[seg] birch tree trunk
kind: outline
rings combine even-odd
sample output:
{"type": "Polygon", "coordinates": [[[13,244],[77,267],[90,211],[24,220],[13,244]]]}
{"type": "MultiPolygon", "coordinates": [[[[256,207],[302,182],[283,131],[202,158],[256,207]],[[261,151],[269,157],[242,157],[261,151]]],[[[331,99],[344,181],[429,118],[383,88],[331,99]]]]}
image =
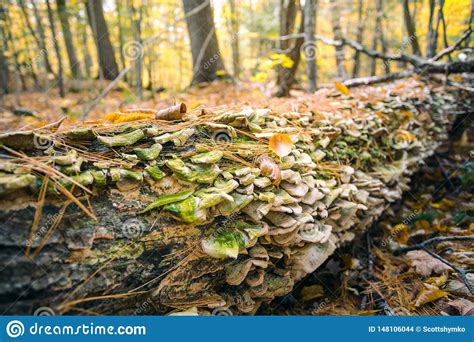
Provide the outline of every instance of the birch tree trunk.
{"type": "MultiPolygon", "coordinates": [[[[331,19],[332,27],[334,35],[334,39],[337,40],[343,38],[342,32],[340,24],[340,10],[339,5],[335,2],[331,2],[331,19]]],[[[344,63],[345,63],[344,46],[335,46],[335,54],[338,77],[341,80],[345,80],[347,77],[347,75],[344,63]]]]}
{"type": "Polygon", "coordinates": [[[50,23],[50,27],[53,39],[53,43],[58,63],[58,81],[59,93],[62,98],[64,98],[65,94],[63,78],[63,70],[62,59],[60,51],[57,37],[55,27],[55,23],[52,9],[49,0],[46,0],[48,15],[50,23]]]}

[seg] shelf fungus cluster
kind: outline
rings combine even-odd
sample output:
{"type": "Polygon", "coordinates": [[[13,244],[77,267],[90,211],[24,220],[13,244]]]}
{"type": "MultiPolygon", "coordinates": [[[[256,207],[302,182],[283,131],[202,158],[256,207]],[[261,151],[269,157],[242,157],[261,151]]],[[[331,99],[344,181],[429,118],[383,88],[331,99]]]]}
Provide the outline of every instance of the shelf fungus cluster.
{"type": "MultiPolygon", "coordinates": [[[[69,227],[64,226],[56,242],[64,241],[75,256],[61,267],[76,265],[95,265],[107,259],[101,240],[108,235],[107,251],[115,251],[114,246],[127,238],[138,247],[115,258],[128,261],[131,272],[113,273],[123,289],[129,290],[139,284],[158,307],[183,310],[195,307],[209,310],[229,310],[235,313],[255,313],[261,304],[290,292],[296,283],[324,263],[337,247],[351,240],[374,222],[406,190],[410,175],[424,159],[433,152],[445,133],[445,110],[455,105],[449,95],[425,93],[423,99],[387,95],[384,101],[372,103],[345,96],[329,112],[311,108],[305,111],[277,113],[268,108],[192,114],[175,124],[150,119],[115,125],[84,126],[64,131],[42,133],[42,145],[37,148],[37,132],[4,134],[0,138],[8,157],[0,162],[0,197],[6,201],[19,193],[35,198],[43,190],[46,204],[57,202],[59,197],[71,201],[64,193],[74,194],[85,205],[83,194],[98,199],[87,206],[97,219],[83,224],[92,230],[92,236],[84,245],[73,244],[67,239],[69,227]],[[129,221],[138,222],[138,233],[130,236],[125,231],[129,221]],[[96,203],[104,196],[114,204],[106,209],[96,203]],[[166,250],[165,257],[157,257],[149,251],[154,248],[166,250]],[[129,279],[139,279],[140,284],[126,283],[129,279]],[[77,254],[81,247],[89,252],[77,254]]],[[[71,289],[82,282],[79,276],[71,280],[71,289]]],[[[84,295],[101,290],[97,284],[84,295]]],[[[121,267],[114,258],[109,267],[121,267]]]]}

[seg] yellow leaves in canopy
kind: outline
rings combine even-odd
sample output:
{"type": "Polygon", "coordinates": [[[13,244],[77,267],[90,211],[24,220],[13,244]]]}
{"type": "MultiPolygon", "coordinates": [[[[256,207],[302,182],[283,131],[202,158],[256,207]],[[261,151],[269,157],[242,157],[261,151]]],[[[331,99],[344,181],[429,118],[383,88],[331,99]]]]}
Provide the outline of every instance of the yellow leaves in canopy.
{"type": "Polygon", "coordinates": [[[342,94],[348,96],[350,92],[348,87],[342,83],[337,81],[334,82],[334,83],[337,90],[342,93],[342,94]]]}
{"type": "Polygon", "coordinates": [[[269,149],[275,153],[275,154],[281,158],[288,155],[291,151],[293,144],[293,143],[290,137],[286,134],[275,134],[270,138],[269,143],[269,149]]]}

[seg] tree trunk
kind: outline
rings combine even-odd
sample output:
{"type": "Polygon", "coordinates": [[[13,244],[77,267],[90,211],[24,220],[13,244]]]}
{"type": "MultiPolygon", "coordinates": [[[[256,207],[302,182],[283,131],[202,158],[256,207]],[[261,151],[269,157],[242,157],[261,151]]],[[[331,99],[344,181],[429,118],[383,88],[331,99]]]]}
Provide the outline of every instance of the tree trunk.
{"type": "Polygon", "coordinates": [[[5,54],[8,50],[7,49],[6,21],[8,7],[4,7],[3,3],[0,3],[0,36],[2,45],[0,51],[0,107],[3,111],[3,98],[5,94],[8,94],[8,86],[9,76],[8,63],[5,54]]]}
{"type": "MultiPolygon", "coordinates": [[[[334,35],[334,39],[337,40],[343,38],[342,32],[340,24],[340,10],[339,6],[336,2],[332,2],[330,6],[331,6],[331,19],[332,27],[334,35]]],[[[345,66],[345,62],[344,47],[342,46],[335,46],[335,54],[338,77],[341,80],[345,80],[347,77],[345,66]]]]}
{"type": "Polygon", "coordinates": [[[410,13],[409,4],[408,0],[403,0],[402,4],[403,6],[404,21],[409,41],[411,45],[413,54],[419,56],[421,56],[421,51],[418,40],[418,36],[417,36],[415,24],[410,13]]]}
{"type": "MultiPolygon", "coordinates": [[[[36,42],[44,61],[45,67],[48,73],[54,74],[49,59],[48,49],[46,49],[45,42],[44,30],[41,22],[41,18],[34,2],[32,2],[35,17],[36,21],[36,29],[34,29],[29,19],[29,13],[27,13],[25,4],[23,0],[19,0],[19,4],[26,23],[31,34],[36,42]]],[[[37,62],[36,60],[31,62],[37,62]]]]}
{"type": "Polygon", "coordinates": [[[88,20],[84,18],[78,13],[76,17],[79,27],[78,31],[80,32],[83,57],[83,62],[85,73],[86,78],[91,78],[92,60],[88,47],[87,21],[88,20]]]}
{"type": "Polygon", "coordinates": [[[239,40],[239,20],[238,9],[236,5],[236,0],[229,0],[230,12],[230,27],[229,32],[231,39],[232,56],[233,68],[233,76],[235,80],[239,79],[240,73],[240,63],[239,40]]]}
{"type": "MultiPolygon", "coordinates": [[[[383,5],[383,0],[377,0],[377,12],[379,13],[377,17],[379,18],[377,31],[379,32],[380,41],[382,49],[382,53],[387,54],[388,50],[388,49],[384,34],[384,29],[382,21],[385,17],[383,5]]],[[[390,69],[390,63],[383,63],[385,74],[389,74],[391,72],[390,69]]]]}
{"type": "Polygon", "coordinates": [[[56,55],[58,62],[58,82],[59,92],[61,97],[64,98],[65,95],[63,79],[63,73],[62,58],[59,47],[57,36],[56,37],[55,22],[53,12],[51,8],[50,1],[46,0],[48,15],[50,23],[50,27],[53,39],[53,42],[56,55]]]}
{"type": "MultiPolygon", "coordinates": [[[[295,80],[295,74],[299,64],[300,56],[300,50],[304,42],[304,36],[293,39],[280,39],[280,51],[288,56],[293,62],[293,66],[289,68],[284,67],[280,65],[277,68],[277,82],[278,88],[275,96],[280,97],[289,96],[290,89],[295,80]]],[[[280,5],[280,36],[285,36],[293,33],[293,30],[295,25],[297,12],[299,7],[295,0],[288,0],[288,2],[281,0],[280,5]]],[[[301,9],[301,21],[299,29],[300,34],[304,34],[304,11],[301,9]]]]}
{"type": "Polygon", "coordinates": [[[304,7],[304,24],[305,38],[304,49],[306,60],[307,66],[308,88],[308,92],[312,93],[316,90],[317,84],[317,46],[314,37],[316,27],[317,5],[317,0],[306,0],[304,7]]]}
{"type": "Polygon", "coordinates": [[[205,82],[211,82],[220,78],[230,78],[227,74],[219,47],[216,33],[210,1],[192,0],[183,0],[183,4],[191,46],[193,65],[193,77],[191,83],[193,85],[205,82]]]}
{"type": "MultiPolygon", "coordinates": [[[[117,0],[116,3],[117,16],[118,24],[118,34],[119,42],[120,54],[120,58],[122,66],[121,66],[123,70],[126,66],[124,51],[124,35],[123,28],[122,15],[123,17],[122,10],[122,2],[121,0],[117,0]]],[[[126,81],[126,77],[125,75],[125,79],[126,81]]]]}
{"type": "Polygon", "coordinates": [[[97,48],[101,75],[108,80],[112,80],[116,78],[119,73],[112,45],[110,39],[107,24],[104,16],[102,4],[102,0],[87,0],[87,11],[89,22],[93,31],[94,39],[97,48]]]}
{"type": "Polygon", "coordinates": [[[143,86],[142,82],[143,64],[143,56],[144,50],[141,39],[141,23],[143,15],[142,6],[138,8],[133,7],[133,1],[131,1],[129,5],[131,9],[132,17],[132,30],[134,42],[136,45],[136,53],[133,57],[134,71],[134,85],[137,97],[141,100],[143,100],[143,86]]]}
{"type": "MultiPolygon", "coordinates": [[[[356,41],[361,44],[363,43],[363,37],[365,22],[363,19],[363,0],[358,0],[358,23],[357,30],[356,41]]],[[[355,51],[353,59],[353,63],[352,78],[356,78],[359,77],[360,73],[360,59],[361,55],[360,51],[355,51]]]]}
{"type": "Polygon", "coordinates": [[[66,0],[56,0],[58,14],[62,29],[62,33],[66,47],[69,63],[71,74],[74,79],[82,78],[81,67],[78,59],[76,53],[70,29],[69,18],[66,6],[66,0]]]}
{"type": "Polygon", "coordinates": [[[435,0],[429,0],[429,16],[428,29],[427,40],[426,57],[429,58],[433,57],[435,53],[434,48],[435,30],[433,27],[433,23],[435,7],[435,0]]]}

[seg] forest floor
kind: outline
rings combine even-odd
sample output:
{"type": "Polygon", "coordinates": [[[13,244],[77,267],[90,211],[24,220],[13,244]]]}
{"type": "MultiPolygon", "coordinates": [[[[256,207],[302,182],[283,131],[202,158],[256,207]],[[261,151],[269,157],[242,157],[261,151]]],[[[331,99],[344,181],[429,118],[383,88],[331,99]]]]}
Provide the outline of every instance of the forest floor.
{"type": "MultiPolygon", "coordinates": [[[[461,237],[474,235],[474,154],[474,142],[465,139],[455,144],[446,144],[422,166],[420,171],[412,177],[412,187],[384,216],[353,244],[340,249],[320,268],[297,285],[292,293],[260,309],[259,314],[302,315],[429,315],[451,314],[474,315],[474,297],[465,284],[460,274],[447,264],[421,249],[396,255],[403,247],[416,245],[435,237],[461,237]]],[[[157,93],[143,101],[138,101],[126,87],[110,93],[87,116],[86,121],[101,120],[105,114],[123,108],[146,108],[161,109],[182,101],[191,109],[203,106],[214,108],[237,108],[248,105],[256,107],[269,107],[278,111],[298,111],[314,107],[321,111],[330,111],[338,107],[337,97],[341,95],[333,88],[325,88],[310,97],[301,91],[294,91],[290,99],[268,98],[260,88],[250,84],[236,85],[225,83],[215,83],[208,87],[194,88],[180,94],[157,93]]],[[[84,91],[71,93],[63,100],[52,90],[45,93],[23,93],[6,96],[5,106],[8,112],[0,113],[0,132],[36,128],[59,119],[63,115],[67,116],[64,126],[73,125],[80,117],[83,111],[100,92],[97,88],[94,92],[84,91]],[[32,112],[32,116],[18,115],[20,109],[32,112]]],[[[474,269],[474,253],[471,241],[441,241],[428,247],[445,261],[462,269],[474,269]]],[[[373,101],[382,100],[388,92],[411,92],[423,97],[417,79],[393,82],[390,87],[355,88],[350,95],[363,101],[368,100],[373,101]]],[[[465,274],[465,279],[474,287],[474,273],[465,274]]],[[[464,136],[474,136],[472,124],[464,136]]]]}

